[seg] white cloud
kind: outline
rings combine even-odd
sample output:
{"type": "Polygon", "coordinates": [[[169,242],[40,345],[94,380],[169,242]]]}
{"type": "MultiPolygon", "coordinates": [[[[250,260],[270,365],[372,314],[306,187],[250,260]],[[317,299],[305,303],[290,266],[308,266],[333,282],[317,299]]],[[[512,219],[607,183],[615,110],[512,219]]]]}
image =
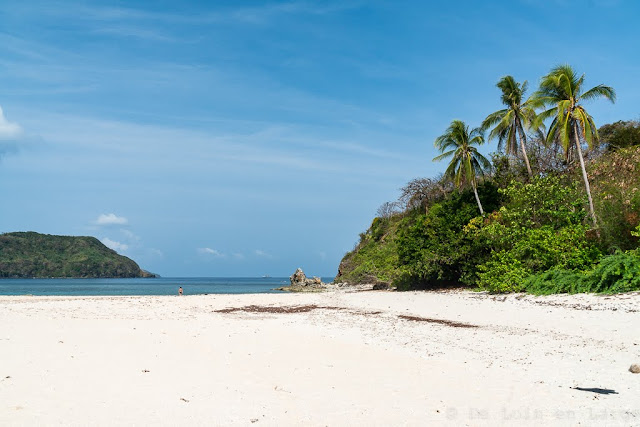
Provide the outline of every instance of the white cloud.
{"type": "Polygon", "coordinates": [[[210,255],[214,257],[224,257],[225,255],[217,250],[210,248],[207,247],[203,248],[198,248],[198,253],[206,255],[210,255]]]}
{"type": "Polygon", "coordinates": [[[130,247],[126,244],[124,244],[110,239],[105,237],[101,241],[104,245],[118,252],[122,252],[127,250],[130,247]]]}
{"type": "Polygon", "coordinates": [[[255,255],[259,257],[271,259],[273,258],[273,256],[262,250],[258,249],[254,251],[255,255]]]}
{"type": "MultiPolygon", "coordinates": [[[[141,239],[141,238],[129,230],[125,229],[121,229],[120,231],[122,232],[124,236],[125,236],[130,240],[135,242],[139,242],[141,239]]],[[[125,218],[121,218],[124,219],[126,222],[126,219],[125,218]]]]}
{"type": "Polygon", "coordinates": [[[95,223],[98,225],[124,225],[128,224],[127,218],[118,216],[113,213],[99,215],[95,223]]]}
{"type": "Polygon", "coordinates": [[[237,260],[242,260],[246,257],[241,253],[232,253],[233,257],[237,260]]]}
{"type": "Polygon", "coordinates": [[[148,249],[150,254],[155,257],[162,258],[164,257],[164,253],[160,250],[155,248],[148,249]]]}
{"type": "Polygon", "coordinates": [[[13,139],[21,136],[23,132],[22,128],[18,124],[8,121],[5,117],[2,109],[0,106],[0,139],[13,139]]]}

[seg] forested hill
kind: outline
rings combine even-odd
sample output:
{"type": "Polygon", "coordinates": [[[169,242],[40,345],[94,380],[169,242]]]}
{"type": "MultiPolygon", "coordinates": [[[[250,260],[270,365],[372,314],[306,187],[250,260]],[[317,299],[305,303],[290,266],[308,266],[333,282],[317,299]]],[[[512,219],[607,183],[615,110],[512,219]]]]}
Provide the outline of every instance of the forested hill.
{"type": "Polygon", "coordinates": [[[0,235],[0,278],[124,278],[145,277],[155,276],[141,269],[136,262],[115,252],[107,247],[94,237],[61,236],[41,234],[34,232],[14,232],[0,235]]]}
{"type": "Polygon", "coordinates": [[[597,224],[595,229],[589,216],[587,199],[578,166],[549,162],[556,159],[552,148],[531,149],[531,163],[535,176],[530,178],[523,163],[498,155],[494,156],[494,172],[479,183],[477,191],[486,213],[481,214],[471,188],[457,190],[446,177],[414,179],[405,186],[398,201],[383,204],[368,230],[362,233],[354,250],[344,255],[335,281],[351,283],[387,283],[402,289],[424,289],[451,286],[465,286],[496,292],[524,291],[538,294],[566,292],[626,292],[640,289],[640,138],[636,146],[625,148],[604,149],[604,153],[591,152],[586,168],[590,178],[597,224]]]}
{"type": "Polygon", "coordinates": [[[538,89],[527,97],[528,82],[519,82],[509,75],[502,77],[496,85],[500,92],[501,109],[489,113],[479,126],[473,127],[456,118],[433,143],[440,153],[433,160],[450,162],[441,177],[413,179],[403,188],[397,201],[383,204],[368,230],[360,235],[360,242],[341,260],[336,281],[351,283],[391,283],[399,289],[431,288],[462,285],[498,293],[523,291],[538,294],[592,292],[618,293],[640,290],[640,120],[620,121],[597,128],[593,118],[582,103],[600,98],[615,103],[615,89],[602,84],[586,90],[584,76],[566,64],[556,66],[541,78],[538,89]],[[498,150],[489,160],[477,150],[487,139],[498,140],[498,150]]]}

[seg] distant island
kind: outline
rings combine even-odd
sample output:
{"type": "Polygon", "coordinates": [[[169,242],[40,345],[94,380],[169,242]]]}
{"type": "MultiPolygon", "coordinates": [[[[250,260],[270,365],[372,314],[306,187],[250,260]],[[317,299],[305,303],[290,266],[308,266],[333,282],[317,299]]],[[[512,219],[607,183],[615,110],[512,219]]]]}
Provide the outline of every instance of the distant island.
{"type": "Polygon", "coordinates": [[[32,232],[13,232],[0,235],[0,278],[133,278],[158,277],[153,274],[141,269],[136,262],[125,256],[121,255],[110,249],[94,237],[84,236],[65,236],[49,235],[32,232]]]}

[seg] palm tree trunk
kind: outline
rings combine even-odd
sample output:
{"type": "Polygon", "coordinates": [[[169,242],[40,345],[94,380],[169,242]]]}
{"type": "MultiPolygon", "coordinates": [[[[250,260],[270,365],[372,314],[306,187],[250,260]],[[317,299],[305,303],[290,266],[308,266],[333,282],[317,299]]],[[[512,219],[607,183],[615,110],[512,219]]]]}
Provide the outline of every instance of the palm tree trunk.
{"type": "Polygon", "coordinates": [[[532,170],[529,161],[526,151],[524,140],[525,136],[519,119],[517,119],[517,126],[516,130],[519,132],[520,140],[520,146],[527,169],[530,178],[533,178],[532,170]]]}
{"type": "Polygon", "coordinates": [[[577,124],[574,120],[573,126],[574,130],[574,135],[577,152],[581,167],[584,182],[588,198],[590,212],[595,230],[599,236],[599,233],[597,230],[597,221],[596,217],[588,178],[583,157],[578,134],[578,129],[577,124]]]}
{"type": "Polygon", "coordinates": [[[484,215],[483,207],[482,207],[477,191],[475,180],[472,181],[472,186],[477,203],[480,211],[481,215],[484,215]]]}

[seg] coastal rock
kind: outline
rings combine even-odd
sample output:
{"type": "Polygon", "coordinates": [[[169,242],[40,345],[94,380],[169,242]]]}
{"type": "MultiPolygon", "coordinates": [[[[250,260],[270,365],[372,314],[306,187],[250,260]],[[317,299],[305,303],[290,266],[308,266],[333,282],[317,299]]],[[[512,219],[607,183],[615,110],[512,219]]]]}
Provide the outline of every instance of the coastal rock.
{"type": "Polygon", "coordinates": [[[329,284],[323,283],[319,277],[308,278],[300,267],[290,276],[290,286],[278,288],[278,290],[290,291],[295,292],[318,292],[326,290],[332,287],[329,284]]]}
{"type": "Polygon", "coordinates": [[[290,278],[290,286],[294,286],[305,287],[309,286],[314,287],[323,286],[324,284],[319,277],[307,278],[305,274],[301,268],[298,268],[293,274],[290,278]]]}
{"type": "Polygon", "coordinates": [[[301,268],[297,268],[295,272],[290,276],[290,285],[293,286],[306,286],[307,280],[306,276],[302,269],[301,268]]]}
{"type": "Polygon", "coordinates": [[[632,364],[629,369],[629,371],[635,374],[640,373],[640,364],[632,364]]]}

